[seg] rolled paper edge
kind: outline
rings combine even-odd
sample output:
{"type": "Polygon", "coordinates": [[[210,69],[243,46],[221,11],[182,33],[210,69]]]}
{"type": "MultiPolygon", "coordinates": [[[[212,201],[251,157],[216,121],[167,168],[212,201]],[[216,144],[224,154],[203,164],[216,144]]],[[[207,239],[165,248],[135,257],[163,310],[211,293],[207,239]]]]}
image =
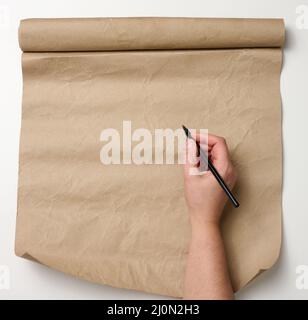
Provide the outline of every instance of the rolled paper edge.
{"type": "Polygon", "coordinates": [[[19,43],[22,51],[27,52],[108,51],[145,50],[179,50],[235,48],[282,47],[285,40],[285,28],[283,19],[257,19],[235,18],[175,18],[141,17],[139,18],[79,18],[29,19],[21,20],[19,30],[19,43]]]}

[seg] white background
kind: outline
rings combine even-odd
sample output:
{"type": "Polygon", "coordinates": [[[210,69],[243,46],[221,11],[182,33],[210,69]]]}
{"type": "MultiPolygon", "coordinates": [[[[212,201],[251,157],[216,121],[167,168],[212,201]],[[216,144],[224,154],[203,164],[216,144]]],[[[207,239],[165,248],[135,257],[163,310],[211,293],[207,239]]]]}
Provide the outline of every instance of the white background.
{"type": "MultiPolygon", "coordinates": [[[[19,134],[21,119],[21,99],[22,93],[21,52],[18,45],[17,30],[20,19],[35,17],[86,17],[109,16],[179,16],[202,17],[281,17],[285,19],[287,31],[287,41],[284,53],[284,63],[281,80],[281,88],[283,103],[284,176],[283,191],[283,239],[281,256],[277,264],[270,270],[264,273],[238,294],[237,299],[308,299],[308,290],[299,290],[295,286],[297,265],[308,265],[308,178],[306,168],[308,161],[307,141],[308,135],[308,88],[307,83],[308,61],[308,29],[298,29],[296,25],[297,14],[295,9],[300,5],[308,5],[308,0],[178,0],[109,0],[51,0],[47,1],[23,0],[0,0],[0,215],[0,264],[8,267],[10,271],[10,289],[0,289],[0,299],[24,298],[29,299],[37,298],[44,299],[147,299],[160,297],[132,291],[91,284],[49,269],[45,267],[14,256],[14,241],[17,191],[19,134]]],[[[308,24],[308,9],[305,23],[308,24]]]]}

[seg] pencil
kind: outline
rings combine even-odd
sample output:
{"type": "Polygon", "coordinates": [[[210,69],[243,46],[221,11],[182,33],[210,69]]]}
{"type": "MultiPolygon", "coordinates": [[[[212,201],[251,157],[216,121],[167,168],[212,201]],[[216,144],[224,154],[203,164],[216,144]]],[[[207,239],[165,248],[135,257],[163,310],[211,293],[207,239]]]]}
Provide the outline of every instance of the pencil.
{"type": "Polygon", "coordinates": [[[194,139],[191,134],[189,130],[183,124],[182,126],[184,131],[187,137],[187,138],[192,139],[196,143],[200,156],[204,162],[204,163],[208,165],[208,168],[212,173],[216,179],[219,184],[222,188],[232,203],[235,208],[239,207],[239,203],[234,196],[214,166],[204,151],[200,146],[199,142],[194,139]]]}

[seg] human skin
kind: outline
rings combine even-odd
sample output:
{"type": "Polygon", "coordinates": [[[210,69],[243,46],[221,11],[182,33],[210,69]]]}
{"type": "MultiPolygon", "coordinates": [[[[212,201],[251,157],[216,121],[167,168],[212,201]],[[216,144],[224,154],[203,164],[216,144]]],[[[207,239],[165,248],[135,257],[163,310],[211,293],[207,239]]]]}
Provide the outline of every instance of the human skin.
{"type": "MultiPolygon", "coordinates": [[[[192,231],[187,262],[184,285],[184,299],[220,300],[233,299],[234,296],[229,274],[228,269],[223,240],[221,235],[220,224],[223,209],[227,201],[227,197],[213,175],[210,171],[206,171],[201,175],[195,175],[191,172],[198,170],[197,165],[192,163],[196,158],[196,143],[192,140],[188,138],[186,152],[189,160],[184,165],[184,174],[185,196],[189,211],[192,231]]],[[[231,162],[227,145],[224,138],[209,134],[208,136],[194,135],[195,139],[199,141],[201,148],[208,150],[208,155],[214,165],[231,190],[235,184],[237,177],[235,169],[231,162]]]]}

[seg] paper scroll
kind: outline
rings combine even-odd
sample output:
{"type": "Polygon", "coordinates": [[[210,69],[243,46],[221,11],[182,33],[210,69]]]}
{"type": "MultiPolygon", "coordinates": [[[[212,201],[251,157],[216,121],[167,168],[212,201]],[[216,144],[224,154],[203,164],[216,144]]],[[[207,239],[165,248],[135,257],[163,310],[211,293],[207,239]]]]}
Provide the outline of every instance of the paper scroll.
{"type": "Polygon", "coordinates": [[[226,138],[239,178],[235,193],[241,204],[238,210],[227,204],[222,227],[234,289],[239,290],[261,271],[270,268],[278,258],[281,240],[281,191],[282,169],[280,76],[284,35],[284,21],[277,19],[209,19],[175,18],[98,18],[94,19],[31,19],[20,22],[20,47],[24,51],[22,59],[24,81],[16,241],[16,254],[72,275],[98,283],[172,296],[181,297],[183,292],[183,281],[190,231],[189,219],[184,197],[182,169],[180,165],[133,164],[129,165],[103,165],[100,160],[101,141],[100,134],[104,128],[114,128],[122,132],[123,121],[130,120],[133,128],[146,128],[153,132],[157,128],[179,128],[183,124],[193,128],[207,128],[211,132],[226,138]]]}

